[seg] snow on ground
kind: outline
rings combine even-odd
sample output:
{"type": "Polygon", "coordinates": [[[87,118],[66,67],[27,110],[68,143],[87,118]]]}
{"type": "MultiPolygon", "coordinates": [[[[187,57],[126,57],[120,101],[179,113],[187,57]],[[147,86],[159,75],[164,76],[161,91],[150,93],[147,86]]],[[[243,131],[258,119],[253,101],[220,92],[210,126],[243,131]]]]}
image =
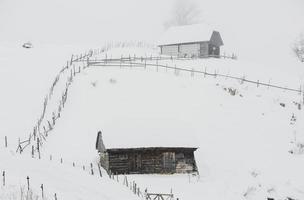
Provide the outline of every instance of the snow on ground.
{"type": "MultiPolygon", "coordinates": [[[[1,164],[0,169],[14,175],[10,188],[2,188],[2,195],[11,195],[24,186],[24,178],[27,174],[37,179],[35,193],[39,195],[39,183],[51,184],[49,196],[56,192],[69,199],[79,198],[84,199],[90,192],[91,200],[105,193],[96,193],[99,184],[108,191],[115,191],[123,186],[113,186],[105,180],[97,183],[96,179],[87,181],[85,188],[72,178],[80,175],[79,179],[88,179],[79,174],[83,164],[88,169],[89,164],[98,162],[98,158],[95,146],[97,131],[103,132],[106,147],[115,147],[116,143],[124,146],[135,145],[140,146],[157,145],[155,141],[147,140],[148,136],[163,138],[165,144],[170,144],[170,137],[174,134],[176,140],[172,143],[189,146],[199,147],[195,154],[200,176],[189,175],[130,175],[129,180],[135,180],[140,187],[152,192],[168,192],[172,189],[175,196],[181,199],[199,199],[203,197],[211,199],[257,199],[269,196],[283,199],[288,196],[298,199],[303,198],[303,177],[301,172],[304,161],[302,155],[292,155],[287,151],[296,150],[295,143],[304,143],[303,109],[299,111],[296,103],[303,101],[303,97],[296,92],[275,89],[218,77],[200,75],[196,74],[192,77],[190,72],[180,72],[176,76],[173,71],[155,67],[139,68],[126,68],[97,66],[88,68],[76,76],[69,90],[67,103],[60,118],[44,144],[42,150],[42,161],[31,159],[28,151],[22,156],[14,155],[16,145],[11,138],[17,142],[18,137],[26,139],[41,112],[43,98],[58,71],[64,66],[68,56],[62,56],[71,53],[69,47],[61,53],[54,46],[50,48],[32,49],[5,48],[1,50],[6,54],[1,60],[2,72],[9,75],[1,81],[5,97],[10,97],[2,105],[2,110],[11,110],[1,114],[6,123],[2,126],[1,137],[8,136],[10,153],[1,151],[1,156],[6,162],[1,164]],[[27,81],[27,77],[33,77],[33,73],[38,73],[37,82],[27,81]],[[54,178],[53,171],[59,171],[64,181],[54,178]],[[68,171],[74,170],[72,166],[73,161],[79,170],[70,176],[68,171]],[[15,167],[19,162],[26,163],[19,174],[20,167],[15,167]],[[48,164],[50,156],[57,162],[53,166],[48,164]],[[60,158],[67,167],[61,172],[60,158]],[[42,63],[55,68],[47,67],[48,71],[39,65],[42,63]],[[73,181],[70,189],[61,187],[73,181]],[[76,194],[71,192],[80,188],[84,191],[76,194]],[[9,61],[15,56],[19,58],[15,63],[9,61]],[[19,68],[24,61],[29,68],[19,68]],[[17,76],[13,82],[7,77],[17,76]],[[13,126],[15,121],[21,124],[13,126]],[[228,91],[235,90],[235,95],[228,91]],[[296,121],[291,120],[294,114],[296,121]],[[7,87],[7,81],[12,83],[7,87]],[[48,51],[52,52],[49,58],[48,51]]],[[[281,84],[297,89],[303,81],[303,70],[296,69],[300,65],[292,65],[297,73],[292,72],[288,74],[284,70],[284,66],[263,71],[263,65],[248,65],[245,60],[215,59],[202,60],[174,61],[159,61],[159,64],[219,73],[245,77],[249,79],[267,80],[271,79],[271,83],[281,84]]],[[[116,58],[132,56],[158,56],[157,50],[146,48],[114,48],[95,58],[116,58]]],[[[65,88],[65,81],[70,72],[66,72],[55,90],[46,116],[50,117],[58,104],[58,99],[65,88]]],[[[104,199],[119,199],[121,194],[111,194],[104,199]]],[[[75,67],[84,65],[80,63],[75,67]]]]}
{"type": "MultiPolygon", "coordinates": [[[[96,66],[88,69],[76,77],[71,89],[69,99],[62,118],[57,124],[44,147],[43,152],[44,157],[51,155],[58,158],[62,157],[70,162],[91,162],[97,159],[95,144],[97,131],[102,130],[106,147],[115,145],[115,140],[108,140],[110,134],[114,134],[118,144],[126,145],[144,141],[144,145],[150,142],[145,140],[146,134],[162,133],[161,138],[167,139],[166,131],[174,132],[178,140],[189,137],[196,141],[199,148],[195,154],[200,174],[199,179],[192,177],[190,184],[187,175],[162,176],[158,175],[132,176],[143,188],[147,187],[151,192],[169,192],[172,188],[177,197],[184,199],[199,199],[203,197],[211,199],[256,199],[270,197],[283,199],[287,196],[298,199],[303,198],[303,184],[302,167],[304,163],[303,155],[293,155],[288,152],[294,148],[294,138],[296,134],[297,142],[303,142],[303,109],[299,111],[294,102],[302,101],[302,96],[297,93],[249,84],[222,78],[207,77],[195,75],[191,77],[190,73],[181,72],[176,77],[173,70],[157,69],[153,67],[134,69],[130,67],[124,69],[96,66]],[[228,92],[229,88],[236,89],[236,96],[228,92]],[[296,118],[296,122],[291,121],[293,114],[296,118]],[[279,104],[285,104],[285,108],[279,104]]],[[[236,68],[240,63],[236,61],[219,60],[209,59],[208,63],[218,63],[214,66],[224,66],[227,62],[235,63],[236,68]]],[[[173,65],[188,66],[197,61],[182,62],[176,61],[173,65]]],[[[293,76],[285,82],[292,85],[293,76]]],[[[278,77],[282,75],[279,70],[273,76],[278,77]]],[[[231,76],[234,69],[231,65],[231,76]]]]}
{"type": "MultiPolygon", "coordinates": [[[[295,103],[303,102],[303,98],[296,93],[269,88],[216,77],[207,77],[181,72],[176,77],[172,70],[167,71],[150,66],[147,70],[139,69],[117,69],[94,67],[81,72],[75,79],[70,88],[67,105],[42,149],[42,160],[31,159],[28,150],[21,156],[15,154],[18,138],[27,139],[41,114],[43,101],[55,77],[74,53],[79,54],[91,48],[59,45],[46,45],[46,43],[59,44],[96,44],[108,40],[146,39],[154,41],[158,39],[162,31],[161,25],[172,7],[172,1],[165,2],[119,1],[112,3],[94,0],[75,3],[71,1],[39,2],[34,0],[21,4],[17,1],[2,1],[1,10],[0,83],[1,94],[0,107],[0,170],[6,170],[8,187],[0,187],[0,199],[13,199],[26,184],[25,177],[30,175],[35,195],[40,195],[40,183],[45,184],[46,196],[53,200],[54,192],[58,193],[58,199],[134,199],[124,189],[108,181],[71,167],[74,161],[78,167],[96,162],[98,158],[95,148],[95,141],[98,129],[103,131],[106,146],[115,145],[115,140],[110,142],[109,134],[116,134],[119,141],[125,145],[132,144],[153,144],[140,136],[150,133],[144,129],[153,130],[166,136],[165,132],[174,131],[181,141],[184,138],[195,140],[194,145],[199,147],[195,154],[197,160],[200,176],[177,175],[130,175],[128,180],[134,180],[143,188],[147,187],[151,192],[168,192],[172,189],[175,196],[181,199],[264,199],[268,196],[284,199],[288,196],[297,199],[304,199],[303,182],[303,155],[291,155],[288,151],[297,152],[296,144],[304,144],[303,104],[300,111],[295,103]],[[14,43],[32,41],[35,48],[29,49],[21,48],[22,43],[14,43]],[[2,149],[5,135],[8,137],[8,150],[2,149]],[[50,154],[57,163],[48,161],[50,154]],[[58,163],[61,157],[65,164],[58,163]]],[[[290,49],[290,45],[303,29],[302,1],[247,1],[235,0],[227,2],[213,1],[197,1],[204,13],[204,21],[219,29],[225,44],[221,52],[228,54],[236,53],[238,60],[222,60],[215,59],[184,61],[161,61],[159,64],[225,74],[298,89],[304,82],[303,64],[296,61],[290,49]]],[[[107,52],[107,58],[136,55],[140,56],[159,55],[155,50],[146,47],[141,49],[127,48],[113,49],[107,52]]],[[[65,82],[60,82],[51,101],[47,116],[50,117],[58,104],[58,98],[64,89],[65,82]]],[[[105,58],[104,54],[99,58],[105,58]]]]}
{"type": "Polygon", "coordinates": [[[18,137],[23,138],[28,136],[33,129],[33,126],[40,116],[43,106],[43,100],[57,74],[71,57],[72,54],[79,54],[89,50],[83,47],[65,46],[34,44],[34,48],[29,49],[21,48],[22,44],[17,44],[8,43],[0,46],[0,72],[1,76],[0,81],[1,98],[0,103],[0,118],[1,122],[0,130],[1,138],[7,135],[10,146],[14,146],[17,147],[18,137]]]}
{"type": "MultiPolygon", "coordinates": [[[[44,183],[44,199],[54,199],[55,192],[58,199],[120,199],[124,198],[131,199],[135,199],[131,192],[110,180],[104,171],[102,171],[104,176],[100,179],[96,162],[92,160],[88,163],[84,162],[75,163],[75,168],[72,163],[64,159],[62,165],[59,157],[53,157],[51,162],[49,157],[43,157],[40,161],[37,154],[35,155],[36,159],[31,158],[28,152],[22,155],[16,154],[18,138],[22,140],[27,139],[42,112],[44,96],[48,94],[51,84],[58,73],[65,65],[72,55],[83,53],[89,49],[85,47],[62,46],[50,45],[36,45],[31,49],[23,49],[20,44],[7,44],[0,47],[1,56],[0,61],[0,68],[1,74],[0,85],[2,94],[0,120],[1,118],[0,137],[0,156],[1,160],[0,165],[1,178],[0,195],[0,199],[42,199],[40,186],[44,183]],[[94,163],[95,176],[90,175],[90,163],[94,163]],[[26,177],[30,176],[30,192],[27,191],[27,186],[26,177]],[[8,147],[4,149],[5,141],[5,135],[8,140],[8,147]],[[6,183],[3,187],[3,171],[5,171],[5,177],[6,183]],[[85,171],[82,169],[85,165],[85,171]]],[[[56,89],[54,96],[57,92],[61,94],[61,88],[56,89]]],[[[58,99],[54,99],[52,107],[58,99]]]]}
{"type": "Polygon", "coordinates": [[[1,175],[0,198],[1,200],[34,199],[54,199],[55,192],[58,199],[102,199],[106,200],[119,199],[136,199],[136,196],[131,193],[127,188],[123,187],[115,181],[110,179],[102,169],[103,176],[101,179],[95,163],[94,164],[94,175],[91,175],[90,166],[87,164],[84,172],[81,165],[77,162],[74,168],[72,163],[66,163],[65,161],[61,164],[59,159],[53,158],[51,161],[47,158],[42,158],[41,160],[35,159],[25,155],[19,155],[8,149],[1,146],[0,149],[0,156],[2,161],[0,164],[1,175]],[[33,194],[33,198],[29,198],[30,194],[27,188],[27,175],[29,178],[30,186],[30,190],[33,194]],[[3,186],[2,177],[3,170],[5,173],[5,186],[3,186]],[[44,193],[44,198],[42,198],[41,185],[43,183],[44,193]]]}

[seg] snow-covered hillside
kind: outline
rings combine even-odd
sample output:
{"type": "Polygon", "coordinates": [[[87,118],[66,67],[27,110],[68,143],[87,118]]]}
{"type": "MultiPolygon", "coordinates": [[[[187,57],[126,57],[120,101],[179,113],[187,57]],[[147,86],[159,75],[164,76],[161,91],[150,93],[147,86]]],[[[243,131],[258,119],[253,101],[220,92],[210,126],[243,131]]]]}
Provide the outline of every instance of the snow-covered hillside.
{"type": "MultiPolygon", "coordinates": [[[[117,140],[123,140],[126,146],[149,132],[162,135],[166,139],[166,131],[174,132],[176,138],[190,137],[194,141],[192,145],[199,147],[195,155],[197,160],[200,176],[190,178],[186,175],[174,176],[130,176],[138,182],[153,191],[162,192],[175,191],[176,196],[182,199],[199,199],[203,197],[214,199],[232,199],[239,198],[256,199],[270,197],[282,199],[289,197],[299,199],[303,198],[303,177],[301,171],[304,163],[303,156],[289,153],[290,150],[297,151],[295,143],[303,143],[303,109],[299,110],[298,103],[303,103],[303,96],[298,93],[256,85],[218,77],[200,75],[183,72],[177,74],[173,71],[154,67],[140,68],[129,67],[125,68],[114,67],[92,66],[84,71],[75,78],[70,91],[67,104],[61,118],[48,138],[42,151],[43,157],[52,156],[74,162],[83,162],[88,163],[96,160],[97,156],[95,146],[97,131],[102,130],[106,147],[108,134],[117,134],[117,140]],[[159,185],[160,180],[165,183],[159,185]],[[235,90],[235,94],[229,90],[235,90]]],[[[222,66],[232,74],[238,72],[241,62],[237,61],[209,59],[211,60],[177,61],[167,61],[169,65],[189,67],[195,67],[199,64],[207,66],[210,71],[221,71],[222,66]]],[[[279,81],[275,83],[297,88],[298,84],[293,80],[279,81]]],[[[114,56],[120,49],[113,49],[106,54],[114,56]]],[[[273,73],[271,77],[277,81],[282,74],[273,73]]],[[[249,69],[245,75],[255,77],[249,69]]],[[[154,53],[143,50],[142,55],[154,53]]],[[[116,141],[109,141],[113,147],[116,141]]],[[[105,54],[101,54],[99,58],[105,58],[105,54]]],[[[301,79],[295,74],[293,79],[301,79]]],[[[146,140],[144,146],[150,143],[146,140]]]]}
{"type": "Polygon", "coordinates": [[[277,200],[293,199],[298,200],[304,199],[304,111],[304,66],[293,54],[291,47],[294,41],[304,29],[303,0],[257,0],[253,1],[233,0],[228,1],[218,0],[192,1],[202,12],[202,21],[220,31],[224,44],[221,52],[227,55],[236,54],[239,59],[146,60],[146,68],[142,59],[135,60],[141,64],[123,67],[115,66],[89,66],[86,60],[71,62],[71,58],[75,59],[85,54],[92,62],[102,59],[159,56],[159,50],[154,47],[164,30],[163,24],[171,15],[176,0],[161,1],[123,0],[108,1],[104,0],[54,1],[29,0],[22,2],[15,0],[1,0],[0,5],[0,91],[0,173],[5,172],[5,186],[1,176],[0,199],[42,199],[41,184],[44,185],[44,199],[62,199],[139,199],[121,183],[125,176],[118,176],[119,183],[110,179],[102,169],[103,178],[99,176],[97,164],[99,159],[95,147],[97,132],[102,130],[105,146],[115,147],[116,140],[125,147],[157,145],[158,139],[170,145],[173,137],[176,143],[191,145],[199,149],[194,153],[200,174],[160,175],[127,175],[128,180],[136,182],[142,191],[147,188],[149,192],[172,193],[180,200],[211,199],[262,199],[273,198],[277,200]],[[29,49],[22,48],[22,44],[29,41],[34,45],[29,49]],[[19,142],[31,140],[22,144],[22,148],[28,144],[20,156],[19,142]],[[30,176],[30,194],[27,190],[26,176],[30,176]],[[47,98],[47,107],[42,119],[43,104],[47,98]],[[295,90],[291,91],[272,87],[267,84],[295,90]],[[39,146],[33,133],[40,136],[39,146]],[[94,177],[90,172],[91,162],[94,170],[94,177]],[[153,45],[148,45],[138,40],[148,41],[153,45]],[[240,79],[231,79],[223,76],[232,76],[240,79]],[[177,70],[173,68],[182,68],[187,70],[177,70]],[[110,45],[105,49],[105,42],[110,45]],[[39,160],[38,147],[41,154],[39,160]]]}
{"type": "Polygon", "coordinates": [[[58,200],[59,199],[99,199],[136,199],[135,195],[115,181],[110,179],[104,171],[102,170],[103,177],[100,177],[97,166],[95,162],[93,167],[94,171],[94,175],[91,174],[91,168],[89,163],[84,164],[85,168],[83,170],[83,165],[79,163],[75,163],[75,166],[65,161],[62,164],[59,158],[54,158],[50,159],[45,157],[39,160],[28,157],[29,156],[19,155],[12,151],[1,146],[0,151],[1,162],[0,167],[1,173],[0,200],[35,199],[55,199],[55,193],[58,200]],[[5,173],[5,186],[3,185],[2,176],[3,170],[5,173]],[[29,191],[28,188],[27,177],[29,177],[29,191]],[[41,187],[43,183],[43,198],[41,187]]]}
{"type": "MultiPolygon", "coordinates": [[[[35,194],[39,195],[39,184],[51,184],[50,197],[56,193],[71,199],[72,195],[68,190],[56,188],[66,184],[48,175],[50,172],[42,170],[45,164],[50,171],[61,167],[67,171],[74,170],[73,163],[77,166],[77,174],[82,172],[83,164],[87,170],[84,179],[89,178],[89,164],[99,161],[95,146],[97,131],[102,130],[106,144],[115,146],[115,140],[110,140],[109,135],[116,135],[117,140],[123,141],[126,147],[137,142],[139,146],[156,145],[155,141],[145,140],[145,134],[155,134],[166,140],[169,145],[172,132],[176,138],[199,148],[195,153],[200,176],[184,175],[171,175],[167,176],[153,175],[134,175],[129,177],[130,180],[135,180],[139,186],[153,192],[172,192],[181,199],[199,199],[203,197],[211,199],[243,199],[256,199],[270,197],[281,199],[288,197],[299,199],[303,198],[302,169],[304,162],[302,155],[293,154],[289,152],[301,153],[296,145],[304,142],[303,108],[299,109],[298,104],[303,104],[303,95],[296,92],[272,88],[216,76],[205,76],[200,73],[194,73],[162,68],[154,66],[140,67],[121,67],[93,66],[84,69],[86,62],[75,62],[70,69],[81,67],[81,72],[76,74],[69,88],[67,101],[60,117],[41,148],[41,160],[32,159],[30,145],[21,156],[11,155],[7,151],[16,152],[17,136],[26,140],[36,122],[35,118],[36,114],[28,115],[33,121],[28,131],[23,131],[18,134],[7,134],[3,131],[2,138],[7,135],[9,140],[8,148],[2,156],[7,162],[1,165],[1,169],[9,173],[20,170],[16,163],[27,163],[20,174],[14,175],[10,188],[2,187],[3,196],[11,195],[20,187],[26,187],[25,176],[46,177],[37,182],[35,194]],[[52,157],[54,168],[47,165],[52,157]]],[[[275,69],[270,73],[261,73],[262,65],[256,65],[254,70],[242,60],[219,59],[173,60],[157,61],[159,65],[192,69],[233,76],[263,81],[271,80],[272,84],[300,89],[303,71],[289,75],[290,79],[283,81],[282,77],[287,74],[275,69]]],[[[95,54],[89,59],[119,58],[133,56],[157,56],[159,52],[148,48],[114,48],[100,54],[95,54]]],[[[59,101],[70,75],[69,69],[60,78],[50,99],[44,124],[52,117],[52,113],[58,109],[59,101]]],[[[91,199],[99,197],[91,192],[95,187],[90,185],[105,184],[108,191],[115,191],[124,186],[115,186],[105,178],[88,181],[86,190],[76,182],[73,188],[83,188],[83,193],[72,194],[84,199],[88,193],[92,194],[91,199]]],[[[40,115],[43,98],[38,99],[37,117],[40,115]]],[[[122,194],[115,193],[107,198],[119,199],[122,194]]],[[[28,95],[32,105],[36,104],[35,96],[28,95]]],[[[66,181],[77,182],[73,175],[66,181]]],[[[52,72],[55,76],[62,66],[52,72]]],[[[2,127],[12,130],[8,123],[2,127]]],[[[147,60],[147,63],[156,64],[156,62],[147,60]]],[[[21,131],[26,128],[17,126],[21,131]]],[[[35,151],[35,159],[39,157],[35,151]]],[[[130,193],[130,199],[135,198],[130,193]]],[[[17,81],[16,87],[21,84],[17,81]]]]}

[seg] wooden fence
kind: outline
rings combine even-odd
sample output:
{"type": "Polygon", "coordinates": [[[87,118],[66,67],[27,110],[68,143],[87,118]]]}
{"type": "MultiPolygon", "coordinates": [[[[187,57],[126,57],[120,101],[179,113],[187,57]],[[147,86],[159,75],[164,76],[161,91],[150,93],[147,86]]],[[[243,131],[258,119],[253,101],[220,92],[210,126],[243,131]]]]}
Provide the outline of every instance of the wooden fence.
{"type": "Polygon", "coordinates": [[[169,194],[155,193],[146,193],[146,200],[173,200],[174,196],[173,194],[169,194]]]}
{"type": "MultiPolygon", "coordinates": [[[[119,61],[117,62],[124,61],[128,61],[128,62],[132,61],[136,61],[140,60],[142,61],[144,60],[155,61],[176,60],[185,60],[183,61],[190,60],[196,60],[201,59],[203,58],[195,57],[188,57],[170,56],[163,56],[165,55],[157,56],[153,55],[147,56],[149,55],[138,57],[134,54],[135,55],[130,55],[126,57],[121,56],[120,58],[112,58],[112,55],[109,55],[105,54],[105,58],[103,59],[94,59],[95,62],[108,62],[119,61]]],[[[217,58],[231,59],[235,60],[237,59],[236,55],[232,54],[233,55],[221,55],[213,56],[211,55],[208,57],[212,58],[216,57],[217,58]]],[[[74,62],[84,62],[87,60],[80,59],[76,61],[74,62]]]]}
{"type": "MultiPolygon", "coordinates": [[[[251,80],[244,77],[239,77],[217,73],[216,71],[212,73],[208,72],[206,68],[202,71],[194,69],[180,67],[161,64],[159,64],[159,61],[174,60],[191,60],[194,58],[181,58],[169,56],[164,57],[156,56],[137,57],[136,55],[125,57],[115,58],[109,57],[105,54],[105,59],[92,59],[92,55],[97,55],[104,52],[104,49],[98,49],[96,50],[92,50],[87,53],[73,56],[68,60],[66,64],[60,71],[55,78],[48,93],[44,99],[42,112],[35,126],[27,139],[23,140],[19,138],[16,152],[22,153],[24,149],[30,146],[32,157],[41,158],[40,149],[50,131],[52,131],[56,123],[56,120],[60,118],[62,111],[65,106],[67,100],[69,88],[72,83],[75,76],[88,67],[93,66],[113,67],[142,68],[152,67],[158,69],[162,68],[168,70],[173,70],[175,74],[182,72],[190,73],[193,77],[195,73],[200,76],[204,76],[220,77],[237,80],[243,83],[245,82],[257,85],[257,87],[264,86],[298,93],[303,96],[303,103],[304,101],[304,94],[302,85],[299,89],[281,86],[264,82],[251,80]],[[51,119],[45,119],[47,109],[49,102],[52,97],[57,84],[61,78],[62,74],[67,72],[69,73],[64,91],[60,100],[57,110],[53,112],[53,115],[51,119]],[[83,67],[76,67],[73,63],[82,63],[83,67]],[[47,125],[42,125],[43,120],[47,125]],[[40,129],[44,129],[41,133],[40,129]]],[[[162,200],[173,199],[174,195],[172,194],[150,193],[142,191],[135,182],[129,182],[126,177],[122,184],[132,189],[130,190],[139,197],[147,199],[162,200]]],[[[96,168],[93,167],[92,163],[88,166],[82,165],[78,165],[74,162],[72,162],[73,167],[79,166],[84,171],[88,170],[92,175],[97,174],[102,177],[100,166],[96,168]]],[[[109,177],[119,182],[118,175],[109,174],[109,177]]],[[[3,184],[5,184],[5,173],[3,170],[3,184]]],[[[7,137],[5,137],[5,145],[7,148],[7,137]]],[[[64,159],[60,158],[60,163],[64,163],[64,159]]],[[[54,159],[50,154],[50,160],[54,159]]],[[[55,195],[55,199],[57,199],[56,194],[55,195]]]]}
{"type": "Polygon", "coordinates": [[[161,68],[174,70],[175,73],[182,72],[187,72],[192,75],[196,74],[206,76],[221,77],[225,78],[232,79],[239,81],[242,83],[246,82],[249,83],[254,84],[258,87],[261,86],[265,86],[269,88],[274,88],[299,93],[300,95],[303,94],[303,101],[304,99],[304,95],[303,88],[304,86],[300,85],[299,89],[272,84],[270,82],[264,82],[257,80],[253,80],[247,79],[243,76],[244,77],[239,77],[226,74],[217,73],[216,71],[212,72],[208,72],[206,67],[204,71],[196,70],[197,67],[192,67],[192,69],[173,66],[159,64],[158,61],[167,60],[178,60],[181,58],[165,57],[143,57],[129,56],[131,57],[112,58],[108,58],[97,60],[87,60],[88,65],[91,66],[117,67],[140,68],[145,68],[148,66],[155,67],[156,69],[161,68]],[[151,61],[156,61],[155,63],[151,63],[151,61]],[[139,60],[141,62],[135,62],[139,60]]]}
{"type": "Polygon", "coordinates": [[[72,83],[75,76],[81,72],[81,70],[87,67],[87,62],[83,61],[88,59],[94,55],[97,55],[103,52],[101,49],[94,49],[96,50],[91,50],[83,54],[77,55],[72,55],[70,60],[67,61],[66,64],[59,72],[56,76],[50,88],[48,93],[45,97],[43,103],[43,108],[41,114],[33,128],[32,132],[30,133],[28,138],[21,141],[19,138],[17,147],[16,152],[22,153],[26,147],[31,146],[31,152],[33,158],[36,151],[40,157],[40,150],[43,143],[48,135],[53,129],[55,125],[57,119],[61,118],[61,113],[66,103],[69,89],[72,83]],[[60,100],[57,109],[52,112],[52,116],[50,119],[46,119],[46,113],[48,108],[49,102],[52,98],[55,88],[59,81],[64,75],[69,72],[71,74],[67,75],[66,86],[63,92],[60,100]],[[76,62],[83,62],[83,67],[80,66],[76,67],[73,63],[76,62]]]}

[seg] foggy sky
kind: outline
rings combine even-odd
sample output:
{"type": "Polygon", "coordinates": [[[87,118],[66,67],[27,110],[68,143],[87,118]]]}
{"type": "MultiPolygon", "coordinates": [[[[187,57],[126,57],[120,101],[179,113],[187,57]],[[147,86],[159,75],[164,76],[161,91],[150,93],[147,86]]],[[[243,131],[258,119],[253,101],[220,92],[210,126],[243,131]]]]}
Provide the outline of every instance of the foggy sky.
{"type": "MultiPolygon", "coordinates": [[[[138,40],[157,41],[164,30],[164,23],[171,15],[175,0],[77,0],[0,0],[0,44],[4,42],[17,42],[32,41],[36,43],[67,44],[96,44],[112,40],[138,40]]],[[[249,45],[252,48],[260,48],[257,44],[270,48],[279,48],[279,41],[284,46],[289,45],[293,40],[304,28],[304,16],[303,12],[304,4],[302,0],[223,0],[191,0],[195,1],[202,12],[202,21],[213,26],[222,31],[222,35],[226,47],[236,49],[240,52],[246,52],[249,45]]]]}

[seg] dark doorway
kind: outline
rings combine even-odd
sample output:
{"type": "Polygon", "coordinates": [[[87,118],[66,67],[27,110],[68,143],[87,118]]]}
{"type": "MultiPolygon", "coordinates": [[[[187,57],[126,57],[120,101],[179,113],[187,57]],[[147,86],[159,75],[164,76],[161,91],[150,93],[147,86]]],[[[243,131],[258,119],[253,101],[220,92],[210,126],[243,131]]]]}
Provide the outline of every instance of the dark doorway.
{"type": "Polygon", "coordinates": [[[173,152],[167,152],[163,153],[163,167],[166,172],[174,173],[175,171],[175,153],[173,152]]]}
{"type": "Polygon", "coordinates": [[[134,172],[134,173],[136,172],[140,172],[141,168],[141,155],[139,154],[134,154],[130,156],[130,169],[131,173],[134,172]]]}

